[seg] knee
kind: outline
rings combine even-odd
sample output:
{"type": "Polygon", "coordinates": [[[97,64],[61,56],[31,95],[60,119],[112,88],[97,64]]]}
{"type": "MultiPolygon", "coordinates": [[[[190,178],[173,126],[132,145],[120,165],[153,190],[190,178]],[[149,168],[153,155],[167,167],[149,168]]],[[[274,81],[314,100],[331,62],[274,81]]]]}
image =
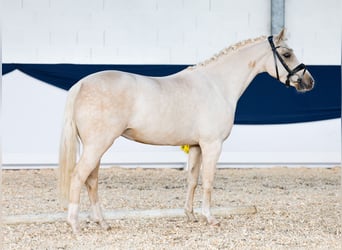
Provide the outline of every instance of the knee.
{"type": "Polygon", "coordinates": [[[194,174],[189,174],[188,179],[188,185],[190,186],[197,187],[198,183],[198,177],[193,175],[194,174]]]}
{"type": "Polygon", "coordinates": [[[211,192],[213,188],[212,182],[207,181],[203,181],[203,185],[202,183],[203,189],[204,191],[211,192]]]}
{"type": "Polygon", "coordinates": [[[88,177],[85,183],[87,187],[92,188],[96,187],[98,182],[98,179],[96,178],[88,177]]]}
{"type": "Polygon", "coordinates": [[[188,182],[189,187],[193,188],[193,189],[197,188],[198,184],[198,181],[196,180],[192,180],[188,182]]]}
{"type": "Polygon", "coordinates": [[[77,185],[77,186],[85,184],[87,180],[87,176],[85,176],[81,175],[78,171],[74,171],[74,173],[72,175],[71,181],[71,185],[77,185]]]}

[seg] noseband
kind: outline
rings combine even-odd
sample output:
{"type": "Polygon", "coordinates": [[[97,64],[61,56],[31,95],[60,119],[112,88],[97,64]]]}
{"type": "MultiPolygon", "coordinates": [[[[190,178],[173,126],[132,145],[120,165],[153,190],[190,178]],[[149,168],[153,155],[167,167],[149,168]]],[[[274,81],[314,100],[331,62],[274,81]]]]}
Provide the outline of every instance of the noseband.
{"type": "Polygon", "coordinates": [[[271,46],[274,58],[275,65],[277,77],[278,81],[279,79],[279,74],[277,62],[277,58],[281,63],[288,73],[286,81],[286,86],[290,86],[290,78],[298,72],[304,69],[302,76],[297,78],[296,82],[302,87],[305,87],[302,82],[302,78],[304,75],[306,71],[306,67],[305,64],[302,63],[298,65],[293,69],[291,70],[280,55],[276,49],[282,47],[280,46],[275,47],[273,40],[273,36],[269,36],[268,39],[270,46],[271,46]]]}

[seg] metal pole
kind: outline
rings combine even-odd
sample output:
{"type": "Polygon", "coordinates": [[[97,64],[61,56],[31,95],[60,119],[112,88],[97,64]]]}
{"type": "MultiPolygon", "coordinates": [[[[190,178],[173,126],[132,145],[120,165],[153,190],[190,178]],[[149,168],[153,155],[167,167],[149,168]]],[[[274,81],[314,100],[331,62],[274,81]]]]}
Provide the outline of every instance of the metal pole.
{"type": "Polygon", "coordinates": [[[271,34],[277,34],[281,31],[285,24],[285,0],[271,0],[271,34]]]}

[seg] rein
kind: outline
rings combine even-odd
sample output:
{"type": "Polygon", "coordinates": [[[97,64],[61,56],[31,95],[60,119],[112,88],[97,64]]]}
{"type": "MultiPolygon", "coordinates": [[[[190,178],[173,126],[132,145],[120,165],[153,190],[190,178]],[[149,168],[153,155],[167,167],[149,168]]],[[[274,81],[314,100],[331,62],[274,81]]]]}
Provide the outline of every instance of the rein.
{"type": "Polygon", "coordinates": [[[304,70],[301,77],[298,76],[298,78],[296,81],[297,83],[303,87],[302,78],[304,75],[306,71],[306,65],[302,63],[298,65],[293,69],[291,70],[280,55],[277,50],[277,49],[281,47],[282,46],[278,46],[276,47],[273,41],[273,36],[269,36],[268,39],[270,45],[273,53],[276,71],[277,76],[277,80],[279,80],[279,73],[277,61],[277,57],[281,63],[288,73],[286,81],[286,86],[290,86],[290,78],[295,75],[296,75],[296,73],[304,69],[304,70]]]}

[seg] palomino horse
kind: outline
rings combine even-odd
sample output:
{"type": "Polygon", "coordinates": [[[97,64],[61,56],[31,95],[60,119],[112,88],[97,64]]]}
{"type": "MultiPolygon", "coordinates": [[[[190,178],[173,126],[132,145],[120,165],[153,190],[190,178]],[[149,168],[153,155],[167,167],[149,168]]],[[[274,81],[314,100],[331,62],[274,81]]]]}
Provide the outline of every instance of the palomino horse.
{"type": "Polygon", "coordinates": [[[198,182],[200,167],[202,167],[203,187],[202,213],[210,225],[220,224],[210,213],[211,196],[217,160],[221,152],[222,144],[229,135],[233,124],[237,102],[254,77],[261,72],[266,72],[283,83],[294,87],[299,91],[311,90],[315,82],[303,63],[299,64],[295,55],[285,42],[285,33],[283,29],[277,36],[263,37],[243,41],[223,50],[218,54],[203,63],[187,68],[180,72],[164,77],[150,77],[115,71],[103,71],[88,76],[82,79],[70,89],[66,105],[64,127],[61,140],[60,155],[60,186],[62,197],[69,201],[67,220],[75,233],[80,231],[78,218],[81,186],[86,184],[92,208],[92,218],[105,229],[109,228],[103,217],[98,197],[98,175],[101,157],[119,136],[143,143],[157,145],[190,145],[188,164],[188,187],[185,206],[185,213],[190,221],[194,221],[193,204],[194,192],[198,182]],[[84,147],[77,164],[78,138],[84,147]]]}

